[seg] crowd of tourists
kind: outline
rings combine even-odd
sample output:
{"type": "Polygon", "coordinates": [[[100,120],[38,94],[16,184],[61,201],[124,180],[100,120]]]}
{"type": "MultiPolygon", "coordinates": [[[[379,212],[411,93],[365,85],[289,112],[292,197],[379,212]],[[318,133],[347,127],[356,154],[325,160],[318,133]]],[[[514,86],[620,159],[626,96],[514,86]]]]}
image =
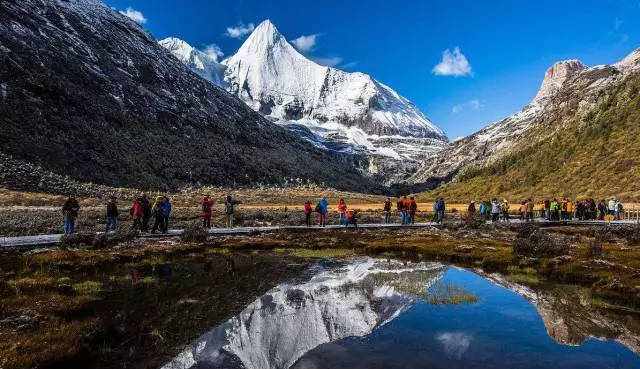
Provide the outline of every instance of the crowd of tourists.
{"type": "MultiPolygon", "coordinates": [[[[530,198],[522,201],[518,204],[516,216],[522,221],[533,221],[535,217],[550,221],[591,220],[618,220],[622,219],[624,212],[623,204],[619,200],[612,198],[607,201],[601,200],[597,202],[592,198],[573,201],[565,197],[559,198],[545,199],[535,202],[530,198]]],[[[506,199],[500,200],[494,198],[490,201],[483,201],[479,202],[473,201],[468,205],[467,212],[470,215],[477,215],[486,220],[497,221],[509,221],[511,218],[511,208],[509,203],[506,199]]]]}
{"type": "MultiPolygon", "coordinates": [[[[535,202],[530,198],[522,201],[513,210],[507,200],[494,198],[489,201],[471,201],[467,208],[467,216],[480,218],[491,222],[510,221],[514,215],[522,221],[533,221],[536,217],[549,221],[590,220],[617,220],[622,218],[623,206],[621,202],[614,198],[597,202],[593,199],[583,199],[576,202],[564,197],[560,198],[546,199],[535,202]]],[[[172,212],[172,205],[168,196],[157,196],[152,203],[144,193],[133,199],[129,212],[132,222],[131,229],[145,233],[168,233],[170,219],[172,212]]],[[[392,198],[387,198],[383,205],[383,223],[388,224],[396,221],[396,214],[401,225],[414,225],[418,211],[418,204],[414,197],[403,196],[395,199],[395,213],[392,198]]],[[[303,208],[305,224],[308,228],[314,225],[325,227],[329,224],[330,203],[327,197],[322,197],[315,205],[310,201],[305,202],[303,208]]],[[[69,196],[62,208],[65,235],[75,233],[76,222],[80,209],[79,201],[69,196]]],[[[358,227],[359,210],[350,208],[344,198],[340,198],[335,208],[339,225],[358,227]]],[[[242,203],[229,194],[224,199],[224,208],[223,213],[226,227],[231,228],[235,225],[237,206],[242,203]]],[[[119,211],[115,197],[110,197],[106,205],[106,232],[117,231],[119,211]]],[[[209,196],[205,196],[200,203],[202,227],[207,229],[211,228],[214,202],[209,196]]],[[[431,221],[441,223],[445,220],[446,206],[445,200],[439,197],[433,204],[431,221]]]]}

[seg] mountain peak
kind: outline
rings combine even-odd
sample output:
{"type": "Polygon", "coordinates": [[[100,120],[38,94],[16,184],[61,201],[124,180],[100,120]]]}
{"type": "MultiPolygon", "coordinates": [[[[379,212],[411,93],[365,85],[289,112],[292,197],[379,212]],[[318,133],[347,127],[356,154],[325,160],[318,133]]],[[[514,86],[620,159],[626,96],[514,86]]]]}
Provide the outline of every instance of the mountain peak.
{"type": "Polygon", "coordinates": [[[551,96],[556,93],[568,78],[587,68],[580,60],[574,59],[570,59],[557,62],[547,69],[540,89],[534,100],[536,102],[551,96]]]}
{"type": "Polygon", "coordinates": [[[640,67],[640,48],[637,48],[628,55],[623,59],[614,65],[617,67],[623,69],[633,69],[639,67],[640,67]]]}
{"type": "Polygon", "coordinates": [[[255,28],[251,34],[243,44],[238,52],[254,53],[270,49],[284,38],[279,32],[273,23],[268,19],[262,22],[255,28]]]}

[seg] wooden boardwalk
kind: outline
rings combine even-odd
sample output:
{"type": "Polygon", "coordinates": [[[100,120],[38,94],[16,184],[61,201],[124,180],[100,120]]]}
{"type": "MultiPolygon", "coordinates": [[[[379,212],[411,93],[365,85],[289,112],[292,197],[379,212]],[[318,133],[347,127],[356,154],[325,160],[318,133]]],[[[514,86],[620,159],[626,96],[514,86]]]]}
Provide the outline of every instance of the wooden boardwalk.
{"type": "MultiPolygon", "coordinates": [[[[348,227],[332,224],[325,227],[314,226],[310,227],[302,226],[277,226],[255,227],[215,228],[211,228],[208,233],[212,236],[245,235],[273,232],[286,231],[315,231],[345,229],[354,229],[354,227],[348,227]]],[[[50,234],[46,235],[25,236],[13,237],[0,237],[0,249],[15,248],[39,248],[56,245],[60,243],[63,234],[50,234]]],[[[584,226],[591,225],[631,225],[638,223],[635,221],[627,220],[607,222],[603,221],[584,221],[552,222],[537,219],[533,223],[541,226],[562,225],[584,226]]],[[[409,225],[402,225],[397,223],[383,224],[376,223],[358,225],[358,229],[381,229],[422,228],[435,227],[440,225],[431,221],[426,223],[417,223],[409,225]]],[[[152,234],[148,233],[141,234],[139,238],[167,238],[178,237],[184,233],[184,229],[174,229],[165,234],[159,233],[152,234]]],[[[520,220],[514,219],[509,222],[516,225],[522,222],[520,220]]],[[[505,221],[499,223],[507,224],[505,221]]]]}

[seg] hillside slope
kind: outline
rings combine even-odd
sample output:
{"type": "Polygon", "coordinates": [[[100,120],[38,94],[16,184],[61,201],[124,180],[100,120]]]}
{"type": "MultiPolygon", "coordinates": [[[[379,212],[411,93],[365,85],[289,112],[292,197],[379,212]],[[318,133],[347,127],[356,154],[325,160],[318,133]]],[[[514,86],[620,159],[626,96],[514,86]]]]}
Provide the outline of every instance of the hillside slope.
{"type": "MultiPolygon", "coordinates": [[[[504,149],[473,158],[462,159],[453,181],[427,194],[427,197],[443,196],[461,201],[499,196],[515,200],[530,197],[552,196],[597,197],[619,196],[624,199],[637,199],[640,194],[640,95],[640,50],[636,50],[621,62],[610,66],[585,67],[574,70],[568,78],[546,97],[550,99],[537,113],[532,115],[527,126],[512,135],[504,149]]],[[[476,137],[472,136],[469,141],[461,143],[469,153],[471,141],[476,137]]],[[[487,142],[494,147],[499,141],[494,139],[487,142]]],[[[508,126],[504,121],[498,124],[508,126]]]]}
{"type": "Polygon", "coordinates": [[[266,120],[239,100],[190,71],[131,20],[96,0],[5,0],[0,8],[0,152],[8,159],[3,161],[2,185],[17,188],[39,190],[57,190],[44,188],[32,188],[33,178],[26,185],[20,176],[19,163],[28,163],[39,167],[46,176],[66,175],[80,182],[93,182],[115,187],[172,188],[198,183],[222,185],[266,183],[278,183],[290,178],[300,178],[341,188],[368,190],[375,186],[360,174],[359,168],[368,166],[366,159],[356,155],[343,155],[319,150],[285,129],[266,120]]]}

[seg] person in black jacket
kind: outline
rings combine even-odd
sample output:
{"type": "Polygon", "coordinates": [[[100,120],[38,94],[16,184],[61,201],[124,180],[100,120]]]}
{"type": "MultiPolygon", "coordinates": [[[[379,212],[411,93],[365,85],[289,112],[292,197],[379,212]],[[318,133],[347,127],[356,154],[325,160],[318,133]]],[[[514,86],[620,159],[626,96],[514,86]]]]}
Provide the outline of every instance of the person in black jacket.
{"type": "Polygon", "coordinates": [[[141,199],[140,201],[143,211],[142,224],[141,231],[144,232],[148,232],[149,230],[149,224],[152,214],[152,210],[149,198],[144,193],[141,195],[141,199]]]}
{"type": "Polygon", "coordinates": [[[119,214],[116,199],[114,196],[111,196],[106,206],[106,232],[116,231],[118,222],[118,218],[119,214]]]}
{"type": "Polygon", "coordinates": [[[67,235],[73,234],[75,231],[75,221],[78,215],[80,208],[78,201],[72,196],[70,196],[63,205],[62,210],[63,215],[64,219],[64,233],[67,235]]]}

